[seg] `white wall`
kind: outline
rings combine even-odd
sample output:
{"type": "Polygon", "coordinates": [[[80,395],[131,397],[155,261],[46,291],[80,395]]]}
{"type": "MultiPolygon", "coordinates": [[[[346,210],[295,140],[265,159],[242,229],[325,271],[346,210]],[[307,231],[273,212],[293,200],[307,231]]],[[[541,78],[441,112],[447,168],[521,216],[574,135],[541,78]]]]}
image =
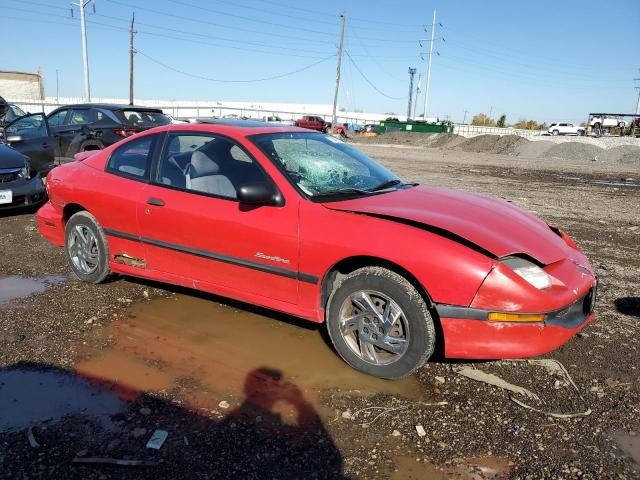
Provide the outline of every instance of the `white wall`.
{"type": "MultiPolygon", "coordinates": [[[[276,115],[285,120],[291,120],[299,118],[304,115],[318,115],[330,120],[332,112],[332,104],[280,103],[251,102],[209,101],[148,100],[135,99],[135,105],[160,108],[166,113],[179,118],[191,118],[221,116],[232,114],[260,119],[264,116],[276,115]]],[[[12,103],[18,104],[25,110],[32,112],[43,111],[47,113],[62,105],[84,102],[82,97],[46,97],[43,102],[38,102],[28,98],[7,95],[5,98],[12,103]]],[[[337,112],[338,122],[371,123],[386,119],[388,115],[370,112],[337,112]]],[[[91,103],[105,103],[128,104],[128,99],[108,98],[93,98],[91,103]]],[[[401,120],[406,119],[406,116],[397,116],[401,120]]]]}
{"type": "Polygon", "coordinates": [[[43,98],[43,89],[41,77],[37,74],[33,74],[18,72],[8,72],[0,71],[0,95],[6,99],[15,98],[25,99],[29,101],[41,101],[43,98]]]}

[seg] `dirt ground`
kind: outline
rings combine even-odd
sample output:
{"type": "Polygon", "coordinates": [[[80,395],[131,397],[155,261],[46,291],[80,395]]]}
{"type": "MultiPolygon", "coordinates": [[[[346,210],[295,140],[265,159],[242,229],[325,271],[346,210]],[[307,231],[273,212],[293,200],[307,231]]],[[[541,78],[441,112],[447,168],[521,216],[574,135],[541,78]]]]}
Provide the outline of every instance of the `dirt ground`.
{"type": "Polygon", "coordinates": [[[32,212],[0,216],[0,478],[111,479],[299,478],[416,479],[550,478],[629,479],[640,477],[640,397],[638,337],[640,322],[640,163],[629,150],[630,160],[544,157],[466,152],[450,148],[368,143],[358,146],[407,180],[497,195],[564,227],[590,256],[600,280],[596,320],[566,345],[544,357],[562,362],[567,374],[543,364],[512,361],[471,363],[431,361],[409,379],[391,382],[374,379],[350,370],[333,352],[322,329],[293,318],[197,292],[120,277],[104,285],[87,285],[70,276],[63,252],[39,237],[32,212]],[[457,371],[471,366],[529,390],[538,400],[463,377],[457,371]],[[144,447],[157,428],[169,433],[160,450],[144,447]],[[144,465],[111,465],[91,462],[97,459],[139,460],[144,465]],[[559,418],[522,407],[517,401],[543,411],[577,416],[559,418]]]}

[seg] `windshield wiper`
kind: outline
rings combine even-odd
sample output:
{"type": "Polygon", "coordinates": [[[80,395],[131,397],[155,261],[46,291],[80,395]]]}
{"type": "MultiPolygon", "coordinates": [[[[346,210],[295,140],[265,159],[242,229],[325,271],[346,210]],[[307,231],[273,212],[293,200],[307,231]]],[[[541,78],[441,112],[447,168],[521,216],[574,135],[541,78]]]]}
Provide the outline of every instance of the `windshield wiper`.
{"type": "Polygon", "coordinates": [[[393,179],[386,181],[368,190],[369,192],[373,192],[390,188],[397,185],[402,183],[402,181],[398,179],[393,179]]]}
{"type": "Polygon", "coordinates": [[[321,196],[325,196],[345,194],[370,194],[371,192],[367,190],[364,190],[351,187],[342,188],[331,190],[325,191],[315,194],[316,197],[321,196]]]}

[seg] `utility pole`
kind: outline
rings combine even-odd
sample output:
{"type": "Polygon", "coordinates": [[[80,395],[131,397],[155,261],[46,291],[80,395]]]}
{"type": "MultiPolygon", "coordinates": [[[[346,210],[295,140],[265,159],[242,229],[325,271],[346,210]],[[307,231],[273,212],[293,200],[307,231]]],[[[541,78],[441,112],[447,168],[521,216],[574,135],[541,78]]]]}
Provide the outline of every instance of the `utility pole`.
{"type": "Polygon", "coordinates": [[[409,67],[408,71],[410,80],[409,81],[409,90],[408,101],[407,119],[408,121],[411,117],[411,113],[413,94],[413,89],[414,77],[417,71],[417,69],[415,68],[409,67]]]}
{"type": "Polygon", "coordinates": [[[421,74],[418,74],[418,79],[416,87],[416,92],[413,110],[414,116],[415,117],[417,117],[417,104],[420,92],[421,92],[421,74]]]}
{"type": "Polygon", "coordinates": [[[85,11],[85,7],[95,0],[79,0],[79,3],[71,3],[78,7],[80,12],[81,31],[82,39],[83,65],[84,75],[84,98],[86,102],[90,102],[90,95],[89,72],[88,58],[87,47],[86,30],[85,11]]]}
{"type": "MultiPolygon", "coordinates": [[[[492,104],[490,107],[490,112],[488,118],[489,119],[491,119],[492,112],[493,108],[492,104]]],[[[486,125],[487,118],[485,118],[483,124],[486,125]]]]}
{"type": "Polygon", "coordinates": [[[336,81],[334,99],[333,103],[332,118],[332,124],[331,128],[335,130],[336,124],[336,114],[338,98],[339,90],[341,67],[341,63],[342,57],[344,36],[345,28],[346,17],[345,13],[340,15],[342,23],[340,39],[338,53],[338,57],[336,77],[336,81]]]}
{"type": "MultiPolygon", "coordinates": [[[[635,89],[638,90],[638,96],[635,114],[638,115],[640,115],[640,86],[635,86],[635,89]]],[[[636,78],[635,77],[634,82],[640,82],[640,78],[636,78]]],[[[640,69],[638,69],[639,70],[640,72],[640,69]]]]}
{"type": "Polygon", "coordinates": [[[424,105],[424,109],[423,120],[426,121],[428,108],[429,92],[430,84],[431,68],[433,52],[433,48],[435,39],[436,15],[436,10],[434,9],[433,13],[433,17],[431,29],[431,37],[429,49],[429,54],[427,74],[426,83],[424,105]]]}
{"type": "Polygon", "coordinates": [[[134,28],[135,12],[133,12],[132,15],[130,31],[130,58],[129,81],[129,105],[133,105],[134,93],[134,32],[134,28]]]}
{"type": "Polygon", "coordinates": [[[468,113],[468,110],[464,110],[464,115],[462,124],[465,124],[466,122],[466,117],[468,113]]]}

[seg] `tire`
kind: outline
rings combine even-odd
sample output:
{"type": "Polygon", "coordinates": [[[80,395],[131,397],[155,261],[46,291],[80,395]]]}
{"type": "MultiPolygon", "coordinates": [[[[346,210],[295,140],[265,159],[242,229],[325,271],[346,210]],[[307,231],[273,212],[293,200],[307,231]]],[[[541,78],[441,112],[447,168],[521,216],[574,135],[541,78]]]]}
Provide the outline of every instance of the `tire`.
{"type": "Polygon", "coordinates": [[[552,133],[553,136],[557,136],[559,135],[559,131],[557,130],[553,130],[552,133]]]}
{"type": "Polygon", "coordinates": [[[585,130],[578,130],[577,132],[577,136],[584,136],[585,134],[585,130]]]}
{"type": "Polygon", "coordinates": [[[334,289],[329,299],[326,311],[326,322],[329,335],[336,350],[343,360],[356,370],[379,378],[396,379],[408,376],[424,364],[434,352],[436,334],[433,320],[423,298],[408,280],[395,272],[379,267],[363,267],[341,278],[334,289]],[[396,316],[395,321],[384,324],[382,320],[384,310],[389,305],[396,316]],[[391,349],[387,350],[373,345],[372,341],[391,349]],[[367,296],[369,309],[356,306],[365,305],[367,296]],[[367,342],[359,341],[362,337],[368,338],[367,342]]]}
{"type": "Polygon", "coordinates": [[[72,216],[68,221],[65,227],[65,252],[70,266],[75,275],[82,281],[96,284],[105,281],[110,275],[108,244],[103,230],[93,215],[86,211],[80,211],[72,216]]]}

